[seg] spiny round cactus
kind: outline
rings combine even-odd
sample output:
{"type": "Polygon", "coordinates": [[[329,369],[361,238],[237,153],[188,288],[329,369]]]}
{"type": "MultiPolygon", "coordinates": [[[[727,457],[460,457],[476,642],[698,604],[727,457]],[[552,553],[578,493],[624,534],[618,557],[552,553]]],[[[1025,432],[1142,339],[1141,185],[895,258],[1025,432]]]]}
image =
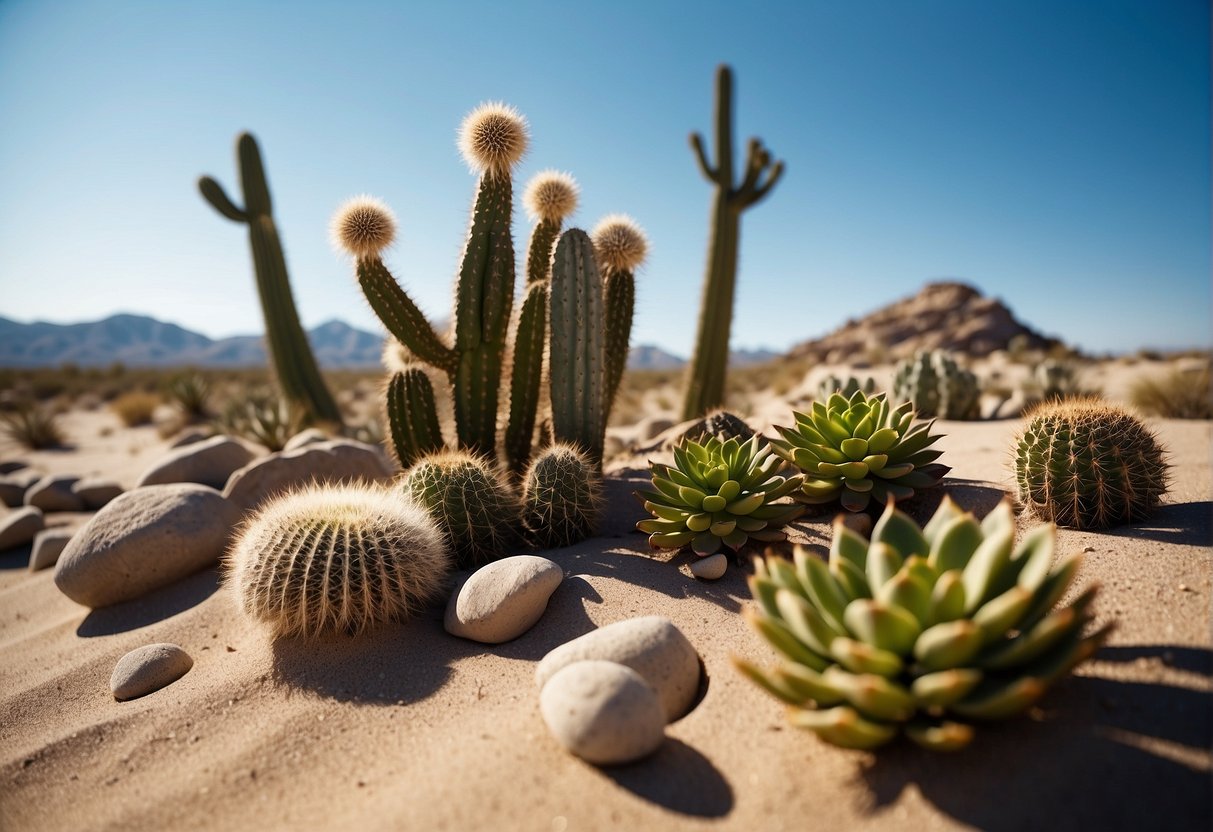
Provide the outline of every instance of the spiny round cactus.
{"type": "Polygon", "coordinates": [[[715,410],[704,418],[703,433],[714,436],[723,442],[731,438],[735,438],[742,442],[747,441],[755,435],[754,431],[743,419],[725,410],[715,410]]]}
{"type": "Polygon", "coordinates": [[[489,462],[478,456],[462,451],[441,451],[421,458],[406,473],[401,484],[403,491],[426,509],[446,535],[459,569],[474,569],[506,555],[519,541],[519,506],[515,494],[489,462]]]}
{"type": "Polygon", "coordinates": [[[564,220],[576,210],[579,194],[578,184],[570,174],[555,170],[545,170],[533,176],[526,186],[523,196],[523,203],[532,218],[558,222],[564,220]]]}
{"type": "Polygon", "coordinates": [[[869,398],[862,390],[856,390],[848,399],[835,392],[825,403],[814,402],[809,413],[792,412],[796,423],[793,427],[775,426],[784,439],[771,441],[774,452],[804,472],[804,484],[795,499],[808,504],[824,504],[839,500],[844,509],[855,512],[865,510],[872,500],[883,504],[912,497],[916,490],[930,488],[938,483],[951,468],[935,462],[943,452],[929,447],[942,436],[930,434],[931,422],[911,426],[915,416],[910,401],[890,410],[885,393],[869,398]]]}
{"type": "Polygon", "coordinates": [[[1104,528],[1145,519],[1158,505],[1168,486],[1168,468],[1155,435],[1135,416],[1123,408],[1094,397],[1048,402],[1029,412],[1025,426],[1015,442],[1014,470],[1019,500],[1037,516],[1064,526],[1083,528],[1104,528]]]}
{"type": "Polygon", "coordinates": [[[501,102],[488,102],[479,106],[466,116],[461,126],[459,136],[459,147],[464,158],[473,171],[494,177],[508,175],[511,169],[524,155],[528,142],[527,121],[516,109],[501,102]]]}
{"type": "Polygon", "coordinates": [[[591,234],[595,254],[603,268],[608,271],[633,272],[643,263],[648,250],[648,239],[641,227],[629,216],[622,214],[613,214],[605,217],[597,224],[591,234]]]}
{"type": "Polygon", "coordinates": [[[747,620],[781,656],[781,665],[767,670],[735,657],[734,663],[743,673],[790,706],[788,721],[842,747],[867,749],[887,743],[902,731],[919,745],[938,750],[955,750],[969,743],[974,733],[970,721],[1001,719],[1016,715],[1035,703],[1054,682],[1095,652],[1111,628],[1086,633],[1095,587],[1082,592],[1068,607],[1054,609],[1076,576],[1081,556],[1069,555],[1052,568],[1056,529],[1051,523],[1034,528],[1014,546],[1015,526],[1010,503],[1005,501],[981,522],[946,498],[924,529],[890,504],[873,529],[870,542],[836,519],[828,564],[799,546],[793,564],[776,557],[758,560],[750,586],[758,607],[747,611],[747,620]]]}
{"type": "Polygon", "coordinates": [[[897,401],[909,400],[919,415],[925,418],[935,417],[953,420],[975,419],[979,416],[980,390],[976,375],[960,367],[950,353],[943,350],[918,351],[912,358],[899,363],[895,369],[892,395],[897,401]]]}
{"type": "Polygon", "coordinates": [[[359,259],[376,257],[395,240],[397,226],[396,219],[390,208],[380,200],[365,195],[352,198],[339,207],[332,220],[330,230],[334,244],[359,259]]]}
{"type": "Polygon", "coordinates": [[[849,375],[844,379],[830,374],[817,385],[816,401],[826,402],[833,393],[839,393],[845,398],[849,398],[857,391],[862,391],[865,395],[870,397],[874,395],[876,391],[875,379],[867,377],[862,380],[854,376],[849,375]]]}
{"type": "Polygon", "coordinates": [[[552,548],[572,545],[592,535],[598,520],[602,501],[602,479],[595,465],[582,453],[570,445],[558,443],[543,450],[532,460],[524,477],[523,494],[523,525],[531,541],[540,548],[552,548]]]}
{"type": "Polygon", "coordinates": [[[802,508],[795,504],[780,504],[776,501],[800,488],[801,476],[784,477],[778,474],[781,462],[756,435],[744,443],[735,438],[722,441],[712,435],[698,441],[684,440],[674,447],[674,467],[650,462],[654,490],[637,491],[635,495],[655,518],[638,521],[636,529],[649,534],[649,544],[655,548],[677,549],[690,545],[697,556],[706,557],[725,547],[737,552],[751,539],[767,542],[778,542],[787,538],[779,528],[800,515],[802,508]]]}
{"type": "Polygon", "coordinates": [[[268,626],[274,637],[293,636],[313,637],[328,633],[356,633],[382,622],[406,617],[440,594],[453,563],[442,533],[424,509],[401,494],[373,486],[311,486],[268,501],[239,529],[225,561],[230,582],[236,587],[244,613],[268,626]]]}

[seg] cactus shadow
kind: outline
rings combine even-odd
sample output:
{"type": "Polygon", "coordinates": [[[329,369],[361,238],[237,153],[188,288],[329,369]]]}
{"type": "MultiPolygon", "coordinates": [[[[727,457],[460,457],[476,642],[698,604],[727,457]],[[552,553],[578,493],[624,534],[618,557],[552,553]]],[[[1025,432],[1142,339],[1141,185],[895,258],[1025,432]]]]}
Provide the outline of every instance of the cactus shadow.
{"type": "Polygon", "coordinates": [[[706,818],[724,817],[732,811],[735,802],[733,790],[728,780],[710,760],[692,747],[672,737],[667,737],[657,753],[643,760],[630,764],[597,768],[599,772],[636,796],[678,814],[706,818]]]}
{"type": "MultiPolygon", "coordinates": [[[[1213,740],[1213,692],[1191,688],[1090,676],[1072,677],[1053,691],[1033,717],[981,725],[971,747],[953,755],[928,752],[905,741],[877,752],[858,775],[867,789],[868,813],[875,814],[893,805],[911,783],[937,809],[961,822],[982,829],[1207,829],[1213,786],[1208,770],[1208,753],[1213,740]]],[[[1161,647],[1113,651],[1113,662],[1183,651],[1183,662],[1207,673],[1213,655],[1207,650],[1161,647]]]]}
{"type": "Polygon", "coordinates": [[[1148,519],[1133,524],[1111,529],[1104,532],[1110,536],[1184,545],[1208,545],[1213,538],[1213,501],[1198,501],[1186,503],[1165,504],[1158,507],[1148,519]]]}
{"type": "Polygon", "coordinates": [[[140,598],[114,605],[91,610],[77,628],[76,635],[85,638],[111,635],[143,628],[175,616],[204,602],[220,588],[219,569],[212,567],[150,593],[140,598]]]}

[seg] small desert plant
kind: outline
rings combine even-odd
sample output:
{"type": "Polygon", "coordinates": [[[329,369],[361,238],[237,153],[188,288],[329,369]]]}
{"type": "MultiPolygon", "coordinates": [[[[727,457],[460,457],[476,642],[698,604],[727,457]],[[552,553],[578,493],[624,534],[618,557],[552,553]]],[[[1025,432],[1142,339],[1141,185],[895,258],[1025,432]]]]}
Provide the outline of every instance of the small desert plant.
{"type": "Polygon", "coordinates": [[[445,451],[424,456],[408,470],[401,483],[402,492],[427,510],[444,533],[453,553],[457,568],[474,569],[509,554],[509,548],[518,544],[520,513],[518,499],[504,477],[485,459],[463,451],[445,451]]]}
{"type": "Polygon", "coordinates": [[[230,401],[218,420],[218,427],[226,433],[253,441],[273,452],[282,450],[290,439],[303,427],[302,421],[288,401],[272,392],[254,393],[243,400],[230,401]]]}
{"type": "Polygon", "coordinates": [[[952,355],[944,350],[918,351],[913,357],[898,364],[894,372],[892,396],[897,401],[910,401],[915,411],[923,418],[940,418],[952,420],[976,419],[979,415],[980,389],[976,375],[960,367],[952,355]]]}
{"type": "Polygon", "coordinates": [[[151,423],[155,411],[161,402],[160,398],[157,394],[145,391],[130,391],[119,396],[110,403],[110,407],[124,424],[129,427],[143,425],[151,423]]]}
{"type": "Polygon", "coordinates": [[[750,586],[758,608],[747,610],[748,621],[781,656],[781,663],[769,671],[737,658],[733,662],[747,676],[790,706],[789,721],[838,746],[866,749],[887,743],[901,732],[929,749],[954,750],[969,744],[974,732],[970,721],[1008,718],[1029,708],[1056,681],[1095,652],[1111,628],[1086,633],[1094,587],[1080,594],[1068,607],[1054,610],[1078,572],[1080,555],[1065,557],[1052,570],[1056,529],[1050,524],[1035,527],[1014,546],[1015,524],[1010,504],[1005,501],[981,522],[946,498],[923,529],[890,503],[867,541],[836,519],[828,564],[801,547],[796,547],[794,564],[773,556],[758,561],[750,586]]]}
{"type": "Polygon", "coordinates": [[[875,380],[870,377],[865,377],[862,381],[854,376],[848,376],[844,379],[830,374],[817,385],[816,401],[826,402],[835,393],[840,393],[843,397],[848,399],[857,391],[862,391],[866,396],[870,397],[874,395],[876,391],[875,380]]]}
{"type": "Polygon", "coordinates": [[[929,488],[939,483],[951,468],[935,462],[943,452],[929,448],[942,436],[930,434],[931,422],[913,424],[915,413],[909,401],[891,409],[884,393],[870,398],[860,389],[847,398],[835,392],[825,403],[814,401],[809,413],[792,412],[796,423],[793,427],[775,426],[783,438],[771,442],[775,452],[805,473],[805,479],[796,499],[809,504],[827,504],[839,499],[843,508],[852,512],[866,509],[873,499],[880,504],[911,498],[917,490],[929,488]]]}
{"type": "Polygon", "coordinates": [[[423,508],[398,493],[375,486],[312,486],[274,499],[256,512],[238,532],[227,557],[228,578],[235,586],[246,614],[268,626],[274,637],[293,636],[313,637],[331,633],[352,633],[415,613],[422,605],[440,595],[451,567],[451,559],[440,531],[423,508]]]}
{"type": "Polygon", "coordinates": [[[566,444],[555,444],[541,451],[531,462],[523,480],[522,505],[522,521],[529,539],[540,548],[564,547],[579,542],[594,533],[602,503],[602,479],[596,467],[583,453],[566,444]]]}
{"type": "Polygon", "coordinates": [[[710,556],[725,546],[737,553],[750,539],[775,543],[787,538],[780,529],[804,510],[796,504],[779,504],[778,500],[800,488],[802,476],[783,477],[777,473],[783,463],[756,435],[744,443],[735,438],[724,441],[709,435],[700,441],[684,440],[673,449],[675,466],[650,463],[653,489],[635,492],[653,518],[637,522],[636,529],[649,534],[649,546],[660,549],[679,549],[689,545],[698,557],[710,556]]]}
{"type": "Polygon", "coordinates": [[[1167,489],[1168,469],[1155,436],[1136,416],[1112,404],[1095,397],[1048,402],[1030,411],[1014,446],[1014,470],[1019,500],[1039,518],[1078,528],[1103,528],[1144,519],[1156,508],[1167,489]]]}
{"type": "Polygon", "coordinates": [[[1147,377],[1137,380],[1130,389],[1130,400],[1134,406],[1146,413],[1166,418],[1191,419],[1213,419],[1213,397],[1211,393],[1210,370],[1206,367],[1191,371],[1174,370],[1160,378],[1147,377]]]}
{"type": "Polygon", "coordinates": [[[206,378],[197,373],[186,373],[172,377],[165,385],[165,393],[187,419],[192,421],[205,419],[208,415],[208,403],[210,395],[210,385],[206,378]]]}
{"type": "Polygon", "coordinates": [[[12,409],[0,412],[0,433],[25,448],[32,450],[39,450],[58,447],[63,444],[64,435],[60,425],[58,414],[49,407],[32,402],[18,402],[12,409]]]}

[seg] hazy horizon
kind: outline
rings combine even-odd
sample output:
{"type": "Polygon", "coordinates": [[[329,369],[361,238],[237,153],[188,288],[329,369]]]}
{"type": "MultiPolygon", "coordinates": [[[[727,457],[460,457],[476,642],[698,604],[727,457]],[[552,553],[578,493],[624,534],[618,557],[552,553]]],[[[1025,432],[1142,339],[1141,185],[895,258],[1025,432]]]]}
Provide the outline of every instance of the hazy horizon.
{"type": "Polygon", "coordinates": [[[463,3],[440,7],[357,2],[342,5],[215,2],[196,7],[137,0],[122,3],[5,1],[0,11],[0,253],[0,315],[20,321],[91,322],[122,311],[154,317],[215,338],[262,332],[246,231],[216,214],[197,194],[195,178],[210,173],[240,202],[234,136],[249,128],[262,146],[297,303],[307,327],[335,318],[370,332],[383,331],[359,294],[348,262],[329,247],[327,220],[345,197],[368,192],[387,200],[401,220],[400,240],[386,261],[430,316],[445,318],[475,182],[456,152],[454,134],[464,114],[484,100],[506,100],[528,116],[532,148],[515,173],[515,246],[521,251],[531,228],[516,197],[532,174],[549,166],[573,172],[583,200],[572,224],[588,228],[606,213],[634,215],[652,238],[652,256],[640,273],[633,342],[689,355],[703,276],[711,195],[686,142],[692,129],[712,140],[713,69],[725,61],[735,70],[735,143],[758,135],[789,170],[767,200],[744,214],[732,347],[785,350],[945,278],[959,280],[1003,301],[1023,323],[1093,354],[1213,346],[1213,287],[1211,283],[1209,8],[1195,1],[1021,2],[998,7],[960,2],[775,3],[738,9],[724,2],[572,8],[552,3],[463,3]]]}

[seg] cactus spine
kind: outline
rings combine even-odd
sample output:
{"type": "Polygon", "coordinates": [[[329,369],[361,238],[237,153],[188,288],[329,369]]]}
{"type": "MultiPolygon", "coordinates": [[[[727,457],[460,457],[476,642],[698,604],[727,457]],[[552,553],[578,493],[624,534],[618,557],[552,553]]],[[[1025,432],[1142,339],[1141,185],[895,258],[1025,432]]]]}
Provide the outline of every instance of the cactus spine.
{"type": "Polygon", "coordinates": [[[237,141],[237,154],[245,203],[243,209],[236,206],[216,180],[206,175],[198,180],[199,191],[212,207],[229,220],[247,224],[258,290],[265,322],[266,338],[274,371],[283,395],[300,413],[303,422],[324,422],[340,425],[342,421],[340,410],[323,380],[295,307],[281,243],[272,215],[272,203],[259,148],[252,134],[242,132],[237,141]]]}
{"type": "Polygon", "coordinates": [[[545,449],[532,462],[525,475],[523,494],[523,524],[532,542],[540,548],[564,547],[580,541],[593,534],[598,518],[602,500],[602,479],[595,465],[583,454],[572,446],[557,444],[545,449]]]}
{"type": "Polygon", "coordinates": [[[732,72],[726,64],[717,68],[715,114],[717,165],[708,160],[703,138],[698,132],[691,135],[691,144],[703,174],[715,187],[708,258],[695,351],[687,374],[683,414],[684,419],[696,418],[724,404],[725,382],[739,246],[740,213],[765,198],[784,172],[783,161],[774,161],[758,139],[752,137],[748,146],[745,171],[740,184],[735,184],[732,127],[732,72]]]}
{"type": "Polygon", "coordinates": [[[386,390],[386,410],[392,449],[401,467],[406,469],[421,456],[443,449],[443,441],[432,386],[424,371],[419,367],[413,366],[394,373],[386,390]]]}

